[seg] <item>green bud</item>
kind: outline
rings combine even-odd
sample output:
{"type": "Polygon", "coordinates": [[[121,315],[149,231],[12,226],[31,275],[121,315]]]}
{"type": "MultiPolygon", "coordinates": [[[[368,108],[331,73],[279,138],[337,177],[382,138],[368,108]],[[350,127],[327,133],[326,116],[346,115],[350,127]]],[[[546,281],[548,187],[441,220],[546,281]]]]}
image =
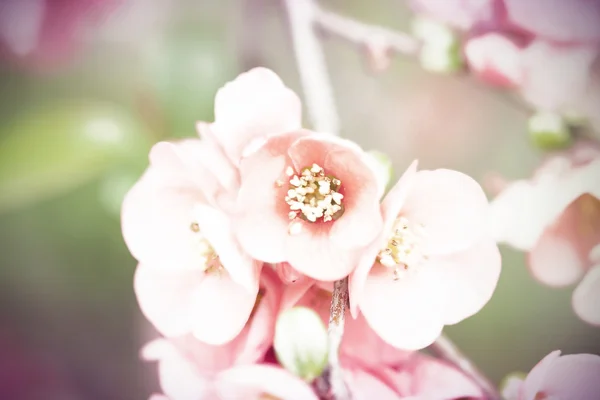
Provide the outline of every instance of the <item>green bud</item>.
{"type": "Polygon", "coordinates": [[[422,17],[418,17],[413,20],[412,27],[413,35],[423,43],[419,55],[420,64],[426,70],[437,73],[451,73],[462,69],[464,64],[461,51],[459,38],[455,32],[447,26],[436,21],[422,17]]]}
{"type": "Polygon", "coordinates": [[[280,314],[276,324],[274,346],[277,358],[282,366],[295,375],[309,382],[320,376],[327,363],[328,349],[328,342],[327,331],[319,315],[311,309],[304,307],[293,307],[280,314]]]}
{"type": "Polygon", "coordinates": [[[531,140],[536,146],[544,150],[552,150],[564,148],[571,144],[572,139],[569,128],[564,118],[560,115],[556,113],[544,111],[538,111],[528,119],[528,129],[531,140]]]}

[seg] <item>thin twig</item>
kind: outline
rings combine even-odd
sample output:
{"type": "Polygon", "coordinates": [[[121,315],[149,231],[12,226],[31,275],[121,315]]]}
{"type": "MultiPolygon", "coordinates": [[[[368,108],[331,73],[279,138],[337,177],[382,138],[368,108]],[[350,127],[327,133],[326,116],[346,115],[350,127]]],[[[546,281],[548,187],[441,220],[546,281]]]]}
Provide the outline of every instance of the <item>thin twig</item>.
{"type": "Polygon", "coordinates": [[[340,126],[338,114],[333,96],[333,90],[330,82],[324,55],[321,45],[314,29],[314,19],[318,9],[313,0],[286,0],[286,6],[288,13],[295,55],[304,95],[311,121],[315,129],[319,131],[339,135],[340,126]]]}
{"type": "Polygon", "coordinates": [[[369,46],[375,44],[384,46],[388,49],[396,53],[413,55],[417,53],[421,45],[418,40],[407,34],[399,32],[386,28],[378,26],[366,24],[350,18],[341,16],[332,12],[317,8],[315,15],[315,22],[322,28],[328,32],[333,34],[354,44],[369,46]]]}
{"type": "Polygon", "coordinates": [[[496,388],[488,379],[474,364],[467,356],[463,354],[453,342],[446,336],[442,334],[431,346],[432,351],[435,353],[441,358],[449,362],[459,369],[475,382],[482,390],[485,394],[488,400],[501,400],[501,397],[496,388]]]}
{"type": "Polygon", "coordinates": [[[330,316],[328,330],[329,345],[328,362],[331,387],[335,400],[341,400],[350,399],[350,395],[345,383],[342,370],[339,359],[339,349],[342,339],[344,331],[346,309],[348,304],[348,280],[347,278],[334,282],[334,286],[330,310],[330,316]]]}

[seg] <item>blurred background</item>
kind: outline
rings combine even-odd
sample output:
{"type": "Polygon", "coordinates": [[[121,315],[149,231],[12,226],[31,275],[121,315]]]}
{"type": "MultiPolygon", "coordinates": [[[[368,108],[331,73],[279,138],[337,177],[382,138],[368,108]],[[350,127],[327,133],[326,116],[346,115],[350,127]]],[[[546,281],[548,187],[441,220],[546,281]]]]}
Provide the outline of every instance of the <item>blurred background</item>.
{"type": "MultiPolygon", "coordinates": [[[[0,399],[98,399],[125,400],[146,398],[157,387],[155,366],[142,363],[137,356],[140,346],[154,334],[139,312],[131,284],[135,262],[124,245],[120,231],[119,212],[123,195],[145,169],[149,147],[158,140],[195,135],[195,120],[213,120],[213,99],[218,88],[244,70],[261,65],[275,70],[289,87],[301,94],[285,13],[279,0],[180,1],[165,0],[0,0],[0,399]]],[[[465,172],[482,182],[489,172],[499,172],[510,179],[527,177],[542,157],[527,138],[526,112],[494,90],[464,76],[445,76],[424,72],[413,58],[396,56],[386,71],[374,73],[359,48],[327,36],[323,42],[342,122],[343,135],[367,149],[385,150],[399,174],[417,157],[422,168],[448,167],[465,172]]],[[[448,335],[497,383],[509,372],[529,369],[551,350],[560,349],[565,353],[600,353],[600,332],[575,318],[570,301],[572,288],[557,290],[542,286],[531,279],[521,253],[503,247],[503,272],[496,294],[481,313],[447,330],[448,335]]],[[[322,6],[365,21],[407,32],[411,13],[402,0],[322,0],[322,6]]]]}

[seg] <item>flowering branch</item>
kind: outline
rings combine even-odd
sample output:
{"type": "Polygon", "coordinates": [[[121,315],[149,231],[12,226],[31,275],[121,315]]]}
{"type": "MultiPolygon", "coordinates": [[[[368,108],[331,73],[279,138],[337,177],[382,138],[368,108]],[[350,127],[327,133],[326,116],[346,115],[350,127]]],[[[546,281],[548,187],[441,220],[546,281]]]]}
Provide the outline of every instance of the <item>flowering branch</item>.
{"type": "Polygon", "coordinates": [[[451,363],[469,377],[482,389],[489,400],[501,400],[501,397],[495,387],[484,374],[479,371],[472,361],[467,358],[448,337],[442,334],[438,338],[431,346],[431,349],[441,358],[451,363]]]}
{"type": "Polygon", "coordinates": [[[367,46],[380,45],[386,50],[402,54],[413,54],[417,53],[420,47],[419,41],[409,35],[378,26],[369,25],[350,18],[344,17],[317,7],[315,14],[315,22],[322,28],[328,32],[333,34],[354,44],[367,46]]]}

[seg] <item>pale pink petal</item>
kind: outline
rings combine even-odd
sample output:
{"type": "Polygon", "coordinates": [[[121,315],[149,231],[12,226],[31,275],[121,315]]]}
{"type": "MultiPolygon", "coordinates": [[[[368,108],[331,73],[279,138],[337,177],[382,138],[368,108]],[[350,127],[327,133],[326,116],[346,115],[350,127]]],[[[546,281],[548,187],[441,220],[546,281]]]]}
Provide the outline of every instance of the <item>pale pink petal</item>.
{"type": "Polygon", "coordinates": [[[381,210],[383,218],[383,228],[380,237],[375,240],[371,246],[363,251],[363,254],[356,268],[349,277],[350,311],[352,316],[356,317],[358,311],[358,307],[366,279],[375,261],[378,251],[384,246],[387,239],[387,235],[391,232],[393,225],[409,193],[415,178],[418,161],[414,160],[391,190],[388,193],[383,200],[381,206],[381,210]]]}
{"type": "Polygon", "coordinates": [[[600,326],[600,265],[590,269],[574,291],[572,301],[573,307],[576,313],[581,319],[590,324],[600,326]]]}
{"type": "Polygon", "coordinates": [[[233,234],[230,218],[224,213],[215,208],[199,204],[194,209],[194,215],[198,224],[200,225],[203,234],[219,256],[221,262],[223,266],[227,271],[234,282],[242,286],[249,292],[256,292],[258,285],[260,272],[262,268],[262,263],[254,260],[242,250],[233,234]]]}
{"type": "Polygon", "coordinates": [[[344,214],[331,224],[330,236],[337,246],[343,248],[353,248],[357,246],[365,246],[373,240],[381,229],[381,216],[379,202],[379,184],[375,175],[368,163],[366,154],[353,142],[328,135],[313,135],[296,140],[289,149],[289,154],[298,172],[314,163],[322,167],[327,175],[332,175],[341,180],[341,192],[344,196],[342,203],[345,209],[344,214]]]}
{"type": "Polygon", "coordinates": [[[507,400],[521,400],[519,397],[523,387],[523,379],[519,378],[515,376],[509,376],[506,380],[502,389],[502,396],[507,400]]]}
{"type": "Polygon", "coordinates": [[[170,271],[163,268],[157,268],[141,264],[136,269],[134,280],[134,288],[141,311],[156,328],[160,332],[166,336],[175,336],[185,334],[193,328],[194,320],[192,297],[204,278],[204,273],[199,270],[175,270],[170,271]]]}
{"type": "Polygon", "coordinates": [[[574,400],[587,400],[596,399],[600,393],[600,356],[592,354],[577,354],[573,355],[564,355],[554,360],[547,370],[539,390],[550,398],[574,400]]]}
{"type": "Polygon", "coordinates": [[[557,46],[552,43],[536,40],[523,51],[523,67],[526,75],[521,90],[524,98],[537,108],[552,111],[559,111],[564,107],[573,107],[586,92],[589,80],[591,66],[598,53],[595,46],[557,46]]]}
{"type": "Polygon", "coordinates": [[[370,326],[384,341],[397,348],[407,350],[415,350],[423,348],[434,342],[441,332],[443,327],[443,285],[432,269],[425,266],[414,273],[395,281],[390,271],[386,271],[379,266],[372,270],[367,280],[359,307],[370,326]]]}
{"type": "Polygon", "coordinates": [[[585,41],[594,42],[600,41],[600,2],[593,0],[526,0],[504,0],[509,20],[513,23],[539,36],[558,41],[573,42],[585,41]]]}
{"type": "Polygon", "coordinates": [[[440,169],[431,171],[419,171],[414,179],[412,187],[401,213],[412,223],[424,225],[427,247],[426,251],[431,255],[438,254],[445,254],[466,249],[480,237],[487,228],[488,209],[488,201],[480,185],[470,177],[457,171],[440,169]]]}
{"type": "MultiPolygon", "coordinates": [[[[243,346],[245,338],[238,336],[234,340],[223,345],[215,346],[204,343],[198,340],[190,334],[173,338],[169,338],[168,343],[174,352],[184,355],[189,361],[193,363],[196,373],[203,376],[210,376],[216,372],[226,369],[232,366],[237,362],[239,351],[243,346]]],[[[168,358],[171,354],[164,351],[164,354],[159,360],[168,358]]],[[[145,349],[145,355],[149,355],[148,345],[145,349]]],[[[155,345],[153,352],[158,350],[155,345]]]]}
{"type": "Polygon", "coordinates": [[[219,345],[229,342],[239,334],[248,320],[255,303],[258,287],[256,291],[250,293],[243,287],[235,283],[226,271],[220,271],[206,274],[200,285],[194,290],[192,301],[193,306],[194,336],[200,340],[212,345],[219,345]]]}
{"type": "Polygon", "coordinates": [[[546,285],[556,287],[568,286],[578,281],[583,276],[586,266],[576,246],[576,239],[571,238],[555,229],[545,231],[537,243],[528,255],[528,265],[532,274],[537,280],[546,285]]]}
{"type": "Polygon", "coordinates": [[[448,325],[457,323],[481,310],[490,299],[496,287],[501,272],[501,257],[496,243],[491,239],[485,239],[465,251],[447,256],[431,259],[429,264],[437,269],[446,291],[446,298],[444,316],[444,323],[448,325]]]}
{"type": "Polygon", "coordinates": [[[401,398],[395,391],[375,377],[359,369],[355,369],[353,370],[346,370],[345,375],[348,386],[353,399],[360,400],[375,399],[380,400],[400,400],[401,398]]]}
{"type": "Polygon", "coordinates": [[[598,244],[591,250],[589,256],[589,260],[593,263],[600,263],[600,244],[598,244]]]}
{"type": "Polygon", "coordinates": [[[533,400],[538,391],[542,389],[547,376],[554,363],[560,356],[561,352],[557,349],[546,356],[532,369],[525,380],[523,388],[523,398],[526,400],[533,400]]]}
{"type": "Polygon", "coordinates": [[[172,400],[200,399],[209,396],[211,383],[204,377],[200,375],[193,364],[185,358],[186,357],[182,354],[176,352],[171,355],[159,361],[159,379],[160,385],[164,393],[172,400]]]}
{"type": "Polygon", "coordinates": [[[121,217],[122,233],[128,247],[133,256],[140,262],[170,269],[179,268],[187,269],[199,267],[202,262],[202,257],[196,246],[196,238],[190,227],[193,221],[193,216],[192,212],[195,205],[204,201],[203,193],[196,187],[184,185],[178,185],[178,182],[167,183],[161,175],[160,171],[151,166],[141,179],[134,186],[126,196],[122,208],[121,217]]]}
{"type": "MultiPolygon", "coordinates": [[[[221,394],[232,393],[239,395],[247,394],[247,396],[242,398],[249,399],[251,394],[267,394],[279,398],[289,400],[318,400],[312,389],[308,384],[281,368],[265,364],[261,365],[255,364],[235,367],[221,373],[218,378],[219,391],[221,394]]],[[[230,397],[222,396],[228,399],[232,397],[230,397]]]]}
{"type": "Polygon", "coordinates": [[[294,269],[290,264],[285,262],[275,264],[275,270],[277,274],[283,283],[287,284],[291,284],[307,279],[304,275],[294,269]]]}
{"type": "Polygon", "coordinates": [[[313,279],[308,278],[299,282],[287,285],[285,287],[281,303],[281,311],[294,306],[315,283],[313,279]]]}
{"type": "Polygon", "coordinates": [[[285,246],[290,220],[288,216],[289,208],[284,199],[287,194],[289,177],[285,173],[286,167],[292,165],[287,156],[287,150],[293,141],[302,136],[309,134],[306,130],[272,137],[261,149],[241,162],[240,171],[242,178],[242,182],[238,197],[237,205],[239,211],[234,224],[235,233],[244,250],[253,257],[259,260],[273,263],[286,261],[285,246]]]}
{"type": "Polygon", "coordinates": [[[287,88],[275,73],[265,68],[255,68],[240,75],[234,80],[226,84],[217,94],[215,100],[215,122],[212,127],[215,137],[221,144],[232,161],[237,165],[245,148],[253,139],[295,130],[301,128],[301,102],[294,92],[287,88]]]}
{"type": "Polygon", "coordinates": [[[324,225],[316,226],[306,221],[300,221],[301,227],[300,232],[286,237],[286,250],[287,260],[296,270],[309,277],[317,280],[326,281],[332,281],[341,279],[350,274],[357,264],[360,256],[360,251],[356,250],[352,250],[337,246],[330,240],[329,233],[324,225]]]}
{"type": "Polygon", "coordinates": [[[464,46],[464,53],[471,69],[479,78],[489,84],[502,87],[516,87],[523,81],[523,70],[521,62],[521,48],[507,36],[495,33],[491,33],[481,36],[472,38],[468,40],[464,46]]]}
{"type": "Polygon", "coordinates": [[[152,394],[149,398],[148,400],[170,400],[167,396],[160,394],[152,394]]]}

